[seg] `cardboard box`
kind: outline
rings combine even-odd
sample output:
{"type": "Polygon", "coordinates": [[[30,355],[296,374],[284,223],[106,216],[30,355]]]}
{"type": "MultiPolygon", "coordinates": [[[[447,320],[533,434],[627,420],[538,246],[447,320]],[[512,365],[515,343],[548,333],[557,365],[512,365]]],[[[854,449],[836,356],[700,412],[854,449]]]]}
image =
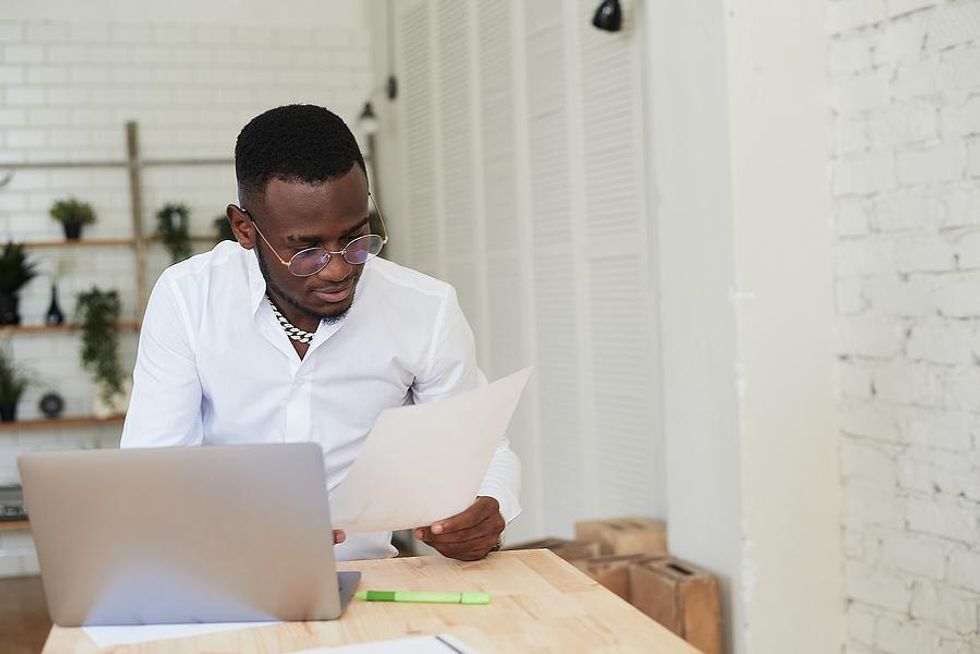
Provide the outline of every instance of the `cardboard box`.
{"type": "Polygon", "coordinates": [[[643,554],[662,557],[667,556],[667,523],[649,518],[633,517],[626,517],[595,521],[580,521],[576,523],[576,536],[578,540],[600,542],[602,555],[612,555],[643,554]]]}
{"type": "Polygon", "coordinates": [[[713,575],[689,563],[673,557],[664,559],[652,560],[630,566],[631,601],[634,606],[696,647],[707,654],[722,654],[721,605],[719,583],[713,575]]]}
{"type": "Polygon", "coordinates": [[[632,565],[649,560],[648,556],[641,554],[605,556],[571,561],[574,565],[606,588],[627,601],[631,601],[631,585],[629,569],[632,565]]]}
{"type": "Polygon", "coordinates": [[[558,538],[548,538],[507,546],[504,550],[537,549],[548,549],[560,557],[568,561],[593,558],[600,555],[600,545],[596,542],[592,542],[576,540],[569,540],[558,538]]]}

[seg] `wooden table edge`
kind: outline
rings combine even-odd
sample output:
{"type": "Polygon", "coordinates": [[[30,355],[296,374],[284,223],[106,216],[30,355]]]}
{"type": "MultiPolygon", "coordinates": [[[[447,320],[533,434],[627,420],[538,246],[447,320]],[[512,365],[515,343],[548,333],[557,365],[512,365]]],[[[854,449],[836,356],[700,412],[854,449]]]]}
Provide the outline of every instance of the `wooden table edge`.
{"type": "MultiPolygon", "coordinates": [[[[677,639],[680,650],[692,654],[698,654],[698,650],[631,604],[603,586],[572,564],[546,549],[532,549],[528,550],[509,550],[490,554],[494,558],[512,558],[541,557],[546,564],[555,565],[574,575],[579,577],[595,592],[608,595],[628,610],[677,639]]],[[[74,636],[85,640],[75,643],[71,651],[78,654],[111,652],[128,645],[110,646],[106,648],[99,648],[80,627],[71,628],[52,625],[41,654],[61,654],[64,650],[49,649],[55,636],[67,632],[76,632],[74,636]]],[[[349,570],[361,570],[390,562],[412,560],[431,560],[465,565],[465,562],[452,561],[439,556],[418,556],[384,559],[368,559],[336,562],[338,571],[349,570]]],[[[173,641],[175,651],[183,651],[197,636],[144,642],[161,642],[165,640],[173,641]]],[[[291,623],[271,622],[267,625],[246,628],[234,633],[244,635],[252,632],[288,624],[308,624],[301,622],[291,623]]]]}

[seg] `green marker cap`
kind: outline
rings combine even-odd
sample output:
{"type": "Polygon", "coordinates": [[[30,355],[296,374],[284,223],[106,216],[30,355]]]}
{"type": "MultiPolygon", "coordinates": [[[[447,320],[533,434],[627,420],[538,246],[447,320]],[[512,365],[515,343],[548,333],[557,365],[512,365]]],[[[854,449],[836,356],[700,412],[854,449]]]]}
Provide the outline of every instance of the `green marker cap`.
{"type": "Polygon", "coordinates": [[[356,596],[360,599],[372,601],[396,601],[396,593],[393,591],[376,591],[373,590],[369,591],[365,591],[357,593],[356,596]]]}

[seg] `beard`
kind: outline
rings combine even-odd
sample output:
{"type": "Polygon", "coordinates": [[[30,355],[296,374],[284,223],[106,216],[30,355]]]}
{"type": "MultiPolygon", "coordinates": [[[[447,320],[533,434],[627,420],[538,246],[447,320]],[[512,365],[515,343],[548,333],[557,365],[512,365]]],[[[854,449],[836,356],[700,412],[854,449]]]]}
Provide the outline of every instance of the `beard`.
{"type": "Polygon", "coordinates": [[[351,303],[342,311],[335,314],[324,314],[308,307],[276,283],[272,278],[265,259],[259,247],[255,247],[254,250],[258,260],[260,271],[265,281],[267,288],[267,294],[274,294],[277,299],[284,302],[294,309],[313,319],[324,322],[331,325],[342,320],[352,307],[355,298],[356,286],[351,291],[351,303]]]}

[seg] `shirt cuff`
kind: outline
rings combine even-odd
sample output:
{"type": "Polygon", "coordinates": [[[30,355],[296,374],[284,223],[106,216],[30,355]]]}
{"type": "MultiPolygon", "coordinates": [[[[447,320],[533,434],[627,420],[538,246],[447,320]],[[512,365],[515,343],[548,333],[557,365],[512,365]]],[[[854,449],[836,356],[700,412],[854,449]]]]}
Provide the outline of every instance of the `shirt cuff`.
{"type": "Polygon", "coordinates": [[[522,509],[518,499],[510,490],[491,483],[484,483],[477,494],[480,496],[485,496],[494,498],[498,501],[500,514],[508,524],[520,514],[522,509]]]}

